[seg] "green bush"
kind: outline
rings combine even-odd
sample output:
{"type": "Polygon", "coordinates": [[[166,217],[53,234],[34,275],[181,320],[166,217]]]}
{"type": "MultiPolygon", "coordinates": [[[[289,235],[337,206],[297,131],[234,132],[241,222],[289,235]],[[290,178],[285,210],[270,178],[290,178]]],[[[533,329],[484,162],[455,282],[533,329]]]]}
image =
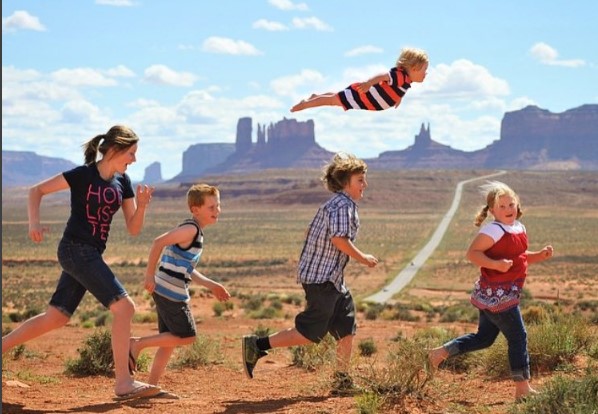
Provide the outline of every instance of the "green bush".
{"type": "Polygon", "coordinates": [[[544,385],[542,392],[536,395],[530,397],[520,404],[515,405],[509,413],[514,414],[594,414],[598,412],[598,374],[589,372],[581,378],[568,378],[561,376],[557,376],[544,385]]]}
{"type": "Polygon", "coordinates": [[[358,345],[358,346],[360,353],[361,356],[365,356],[368,357],[376,353],[377,351],[377,347],[372,337],[361,340],[358,345]]]}
{"type": "Polygon", "coordinates": [[[295,366],[303,368],[309,371],[312,371],[323,365],[334,363],[336,356],[336,342],[331,335],[327,334],[319,344],[312,343],[307,345],[292,347],[290,349],[292,356],[292,361],[295,366]]]}
{"type": "Polygon", "coordinates": [[[106,330],[101,329],[95,331],[85,339],[83,348],[78,349],[79,358],[73,360],[69,359],[66,363],[66,373],[71,375],[84,376],[103,375],[108,376],[112,374],[114,369],[114,362],[113,358],[110,332],[106,330]]]}
{"type": "Polygon", "coordinates": [[[175,356],[169,365],[174,368],[181,368],[186,367],[193,368],[197,368],[201,366],[212,365],[222,363],[223,359],[222,348],[222,344],[218,341],[203,335],[198,335],[192,345],[177,348],[175,356]]]}

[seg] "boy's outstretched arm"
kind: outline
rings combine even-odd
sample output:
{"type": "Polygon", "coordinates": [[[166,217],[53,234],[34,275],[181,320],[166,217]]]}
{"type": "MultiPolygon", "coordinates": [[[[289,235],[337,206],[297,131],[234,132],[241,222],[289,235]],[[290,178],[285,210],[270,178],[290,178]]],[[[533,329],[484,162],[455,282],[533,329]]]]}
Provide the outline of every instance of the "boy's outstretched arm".
{"type": "Polygon", "coordinates": [[[219,283],[212,280],[194,269],[191,276],[194,282],[209,289],[215,296],[219,301],[224,301],[229,300],[231,296],[224,286],[219,283]]]}
{"type": "Polygon", "coordinates": [[[372,86],[377,84],[383,81],[390,82],[390,77],[388,73],[382,73],[384,74],[379,74],[371,78],[366,81],[361,83],[357,86],[357,90],[362,93],[364,93],[368,91],[372,86]]]}
{"type": "Polygon", "coordinates": [[[344,237],[332,237],[331,241],[335,247],[344,253],[358,261],[360,263],[368,266],[369,267],[374,267],[378,264],[378,259],[372,255],[361,252],[348,238],[344,237]]]}

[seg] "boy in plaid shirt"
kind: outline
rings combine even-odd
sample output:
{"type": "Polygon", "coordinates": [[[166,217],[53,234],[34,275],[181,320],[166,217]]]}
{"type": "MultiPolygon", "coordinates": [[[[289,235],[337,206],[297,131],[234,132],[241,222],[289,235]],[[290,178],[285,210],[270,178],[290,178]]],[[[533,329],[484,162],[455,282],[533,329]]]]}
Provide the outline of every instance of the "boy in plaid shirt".
{"type": "Polygon", "coordinates": [[[365,254],[353,244],[359,227],[359,220],[356,202],[360,200],[367,185],[366,177],[367,167],[366,163],[352,155],[340,153],[335,155],[330,163],[325,167],[322,179],[328,190],[335,194],[319,208],[309,227],[299,262],[297,280],[304,288],[306,299],[306,308],[295,317],[295,327],[264,337],[259,338],[255,335],[243,336],[242,347],[244,368],[248,377],[253,379],[253,371],[258,359],[266,355],[270,348],[297,346],[320,342],[328,332],[337,340],[337,369],[334,375],[333,392],[340,393],[354,389],[353,382],[348,372],[352,348],[353,337],[356,331],[355,306],[350,292],[344,282],[343,271],[350,258],[370,267],[375,267],[379,261],[372,254],[365,254]]]}

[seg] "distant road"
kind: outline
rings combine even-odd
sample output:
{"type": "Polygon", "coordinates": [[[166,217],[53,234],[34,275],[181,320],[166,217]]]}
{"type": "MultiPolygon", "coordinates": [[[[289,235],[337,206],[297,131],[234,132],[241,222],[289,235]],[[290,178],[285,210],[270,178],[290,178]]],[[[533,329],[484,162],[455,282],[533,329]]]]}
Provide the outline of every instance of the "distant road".
{"type": "Polygon", "coordinates": [[[400,272],[396,276],[391,283],[378,292],[364,299],[366,301],[380,303],[385,303],[408,284],[413,278],[417,272],[438,246],[444,235],[460,203],[463,185],[470,182],[493,177],[505,174],[507,171],[499,171],[499,172],[462,181],[457,184],[452,204],[447,212],[442,219],[433,235],[428,242],[419,252],[411,262],[400,272]]]}

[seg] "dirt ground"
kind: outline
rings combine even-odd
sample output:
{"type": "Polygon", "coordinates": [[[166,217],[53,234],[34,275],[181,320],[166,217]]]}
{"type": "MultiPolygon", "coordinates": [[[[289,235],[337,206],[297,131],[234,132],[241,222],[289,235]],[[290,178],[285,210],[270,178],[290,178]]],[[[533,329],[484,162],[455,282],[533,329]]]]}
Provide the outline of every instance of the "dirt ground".
{"type": "MultiPolygon", "coordinates": [[[[104,376],[76,378],[64,375],[65,360],[78,357],[77,347],[82,347],[91,330],[73,326],[67,326],[28,343],[26,357],[15,359],[7,357],[3,358],[2,385],[2,413],[51,413],[219,413],[223,414],[260,413],[326,414],[358,412],[356,396],[331,396],[329,390],[332,367],[324,367],[312,373],[292,365],[292,354],[286,349],[273,350],[256,365],[254,380],[246,378],[241,361],[241,336],[251,332],[261,323],[275,330],[292,326],[292,319],[258,321],[246,318],[243,311],[235,303],[235,309],[224,317],[213,317],[212,306],[214,299],[194,298],[193,314],[200,315],[198,329],[200,333],[219,339],[223,346],[224,360],[222,364],[182,370],[168,368],[160,385],[166,390],[177,394],[181,399],[148,398],[124,402],[113,401],[113,379],[104,376]]],[[[427,386],[421,398],[409,398],[385,410],[390,413],[507,413],[513,402],[513,388],[510,381],[497,381],[471,374],[457,374],[441,369],[427,386]]],[[[372,337],[378,348],[377,355],[385,355],[385,347],[400,330],[406,337],[425,324],[378,320],[366,320],[360,312],[358,316],[358,331],[354,343],[355,363],[352,368],[357,375],[368,363],[365,357],[357,356],[359,340],[372,337]]],[[[136,336],[156,333],[154,323],[134,324],[133,332],[136,336]]],[[[148,372],[140,372],[135,377],[141,380],[147,379],[148,372]]],[[[540,387],[545,378],[534,378],[534,386],[540,387]]],[[[151,356],[153,350],[146,350],[151,356]]]]}

